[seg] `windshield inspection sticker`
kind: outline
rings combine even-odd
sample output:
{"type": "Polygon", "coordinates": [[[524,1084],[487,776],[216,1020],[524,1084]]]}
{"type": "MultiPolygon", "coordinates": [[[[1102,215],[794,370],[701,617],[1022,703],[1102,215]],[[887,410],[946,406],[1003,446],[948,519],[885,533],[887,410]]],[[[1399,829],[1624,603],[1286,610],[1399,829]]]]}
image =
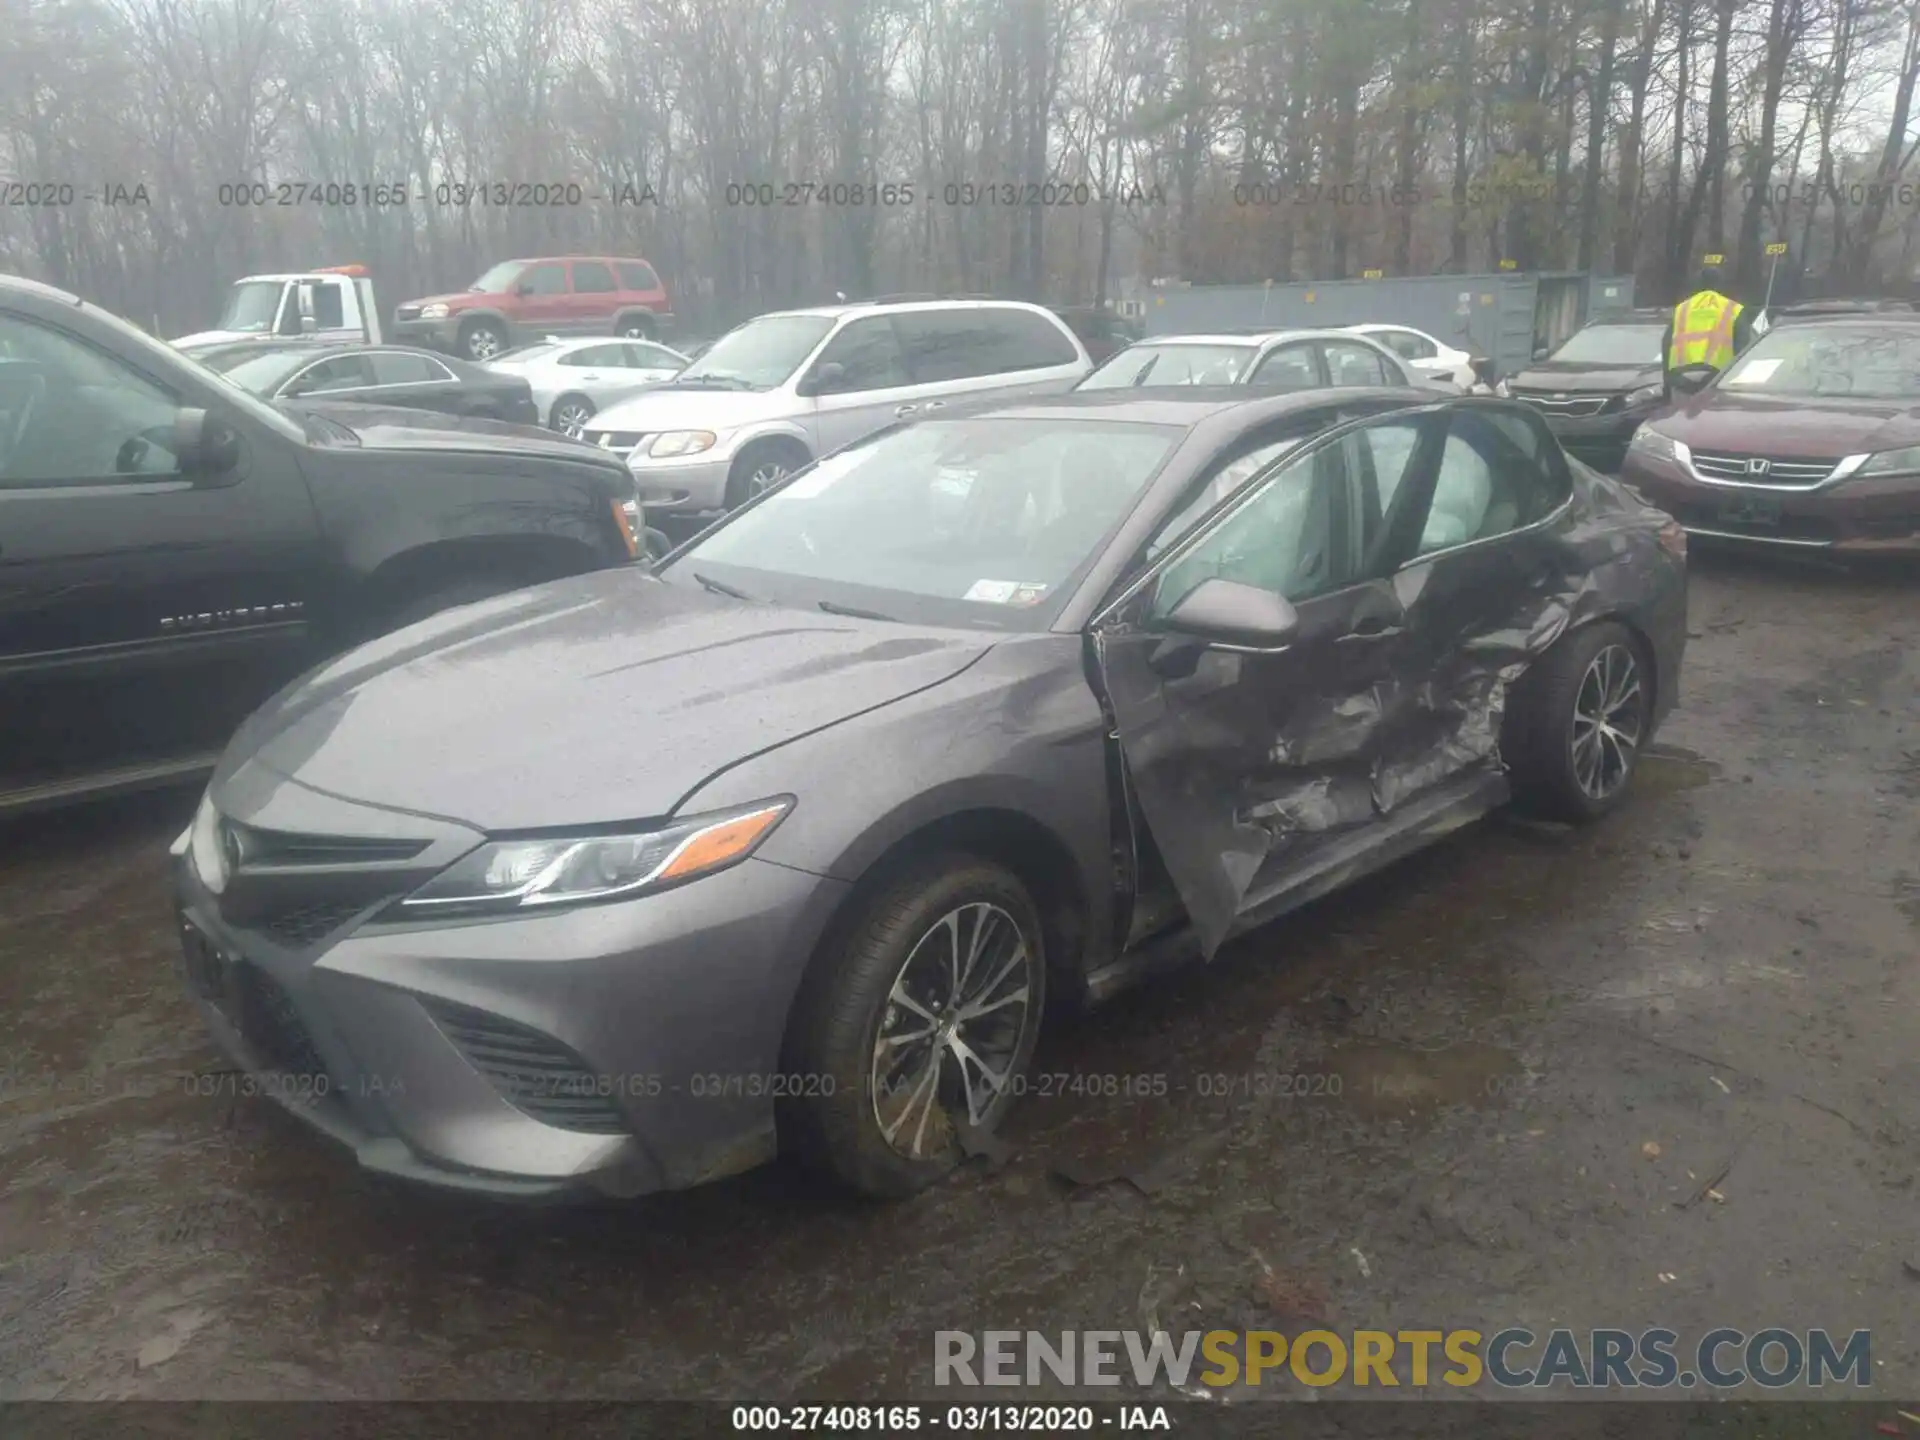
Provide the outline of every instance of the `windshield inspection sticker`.
{"type": "Polygon", "coordinates": [[[1752,359],[1736,373],[1728,377],[1727,385],[1762,383],[1771,378],[1784,362],[1779,358],[1752,359]]]}

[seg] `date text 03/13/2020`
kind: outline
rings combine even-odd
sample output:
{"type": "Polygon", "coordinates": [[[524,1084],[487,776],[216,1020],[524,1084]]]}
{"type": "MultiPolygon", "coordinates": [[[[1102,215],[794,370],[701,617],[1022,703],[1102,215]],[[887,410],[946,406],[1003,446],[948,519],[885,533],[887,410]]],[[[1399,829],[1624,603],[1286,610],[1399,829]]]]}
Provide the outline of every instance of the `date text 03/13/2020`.
{"type": "Polygon", "coordinates": [[[990,1432],[1051,1434],[1103,1430],[1135,1431],[1140,1430],[1167,1431],[1174,1428],[1166,1405],[989,1405],[973,1404],[944,1407],[912,1405],[749,1405],[732,1407],[731,1426],[735,1432],[824,1433],[872,1432],[888,1435],[925,1431],[971,1434],[990,1432]]]}

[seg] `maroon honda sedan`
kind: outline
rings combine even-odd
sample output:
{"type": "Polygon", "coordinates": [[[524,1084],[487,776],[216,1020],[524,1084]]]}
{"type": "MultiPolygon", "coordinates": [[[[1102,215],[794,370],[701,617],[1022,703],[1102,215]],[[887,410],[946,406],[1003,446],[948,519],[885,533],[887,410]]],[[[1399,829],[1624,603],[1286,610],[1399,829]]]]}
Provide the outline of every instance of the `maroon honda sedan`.
{"type": "Polygon", "coordinates": [[[1886,553],[1920,555],[1920,317],[1887,315],[1783,322],[1748,348],[1712,385],[1639,428],[1628,451],[1621,478],[1699,537],[1851,555],[1886,553]]]}

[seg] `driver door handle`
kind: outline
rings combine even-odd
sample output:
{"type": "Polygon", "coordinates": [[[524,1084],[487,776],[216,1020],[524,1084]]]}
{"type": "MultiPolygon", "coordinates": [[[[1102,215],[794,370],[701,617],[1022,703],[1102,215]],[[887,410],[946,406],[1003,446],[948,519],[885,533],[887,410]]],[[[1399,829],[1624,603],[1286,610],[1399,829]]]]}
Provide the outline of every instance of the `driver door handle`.
{"type": "Polygon", "coordinates": [[[904,417],[914,413],[919,407],[913,403],[904,403],[897,406],[894,413],[898,417],[904,417]]]}

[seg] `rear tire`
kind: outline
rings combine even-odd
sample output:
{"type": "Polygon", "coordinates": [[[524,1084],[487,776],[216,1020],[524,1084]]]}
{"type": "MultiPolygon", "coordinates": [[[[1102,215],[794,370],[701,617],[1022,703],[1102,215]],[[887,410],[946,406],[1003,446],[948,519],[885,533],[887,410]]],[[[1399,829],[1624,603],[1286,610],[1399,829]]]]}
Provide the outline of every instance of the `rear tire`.
{"type": "Polygon", "coordinates": [[[1575,823],[1592,821],[1616,808],[1625,798],[1652,727],[1653,675],[1643,646],[1629,630],[1616,622],[1601,622],[1568,633],[1524,674],[1509,693],[1501,744],[1512,782],[1516,808],[1539,818],[1575,823]]]}
{"type": "Polygon", "coordinates": [[[725,492],[725,506],[730,511],[736,509],[810,462],[810,455],[795,441],[776,439],[751,443],[740,452],[730,469],[725,492]]]}
{"type": "Polygon", "coordinates": [[[474,320],[463,325],[459,333],[459,350],[465,358],[478,362],[485,362],[508,348],[508,337],[503,327],[497,322],[489,320],[474,320]]]}
{"type": "Polygon", "coordinates": [[[904,1198],[940,1180],[962,1160],[961,1125],[991,1132],[1023,1089],[1045,1005],[1046,959],[1039,916],[1023,884],[1003,866],[966,854],[943,854],[917,862],[873,895],[848,926],[831,938],[802,987],[789,1028],[785,1069],[795,1082],[780,1114],[781,1134],[800,1161],[842,1188],[873,1198],[904,1198]],[[960,984],[952,983],[954,955],[958,954],[960,984]]]}

